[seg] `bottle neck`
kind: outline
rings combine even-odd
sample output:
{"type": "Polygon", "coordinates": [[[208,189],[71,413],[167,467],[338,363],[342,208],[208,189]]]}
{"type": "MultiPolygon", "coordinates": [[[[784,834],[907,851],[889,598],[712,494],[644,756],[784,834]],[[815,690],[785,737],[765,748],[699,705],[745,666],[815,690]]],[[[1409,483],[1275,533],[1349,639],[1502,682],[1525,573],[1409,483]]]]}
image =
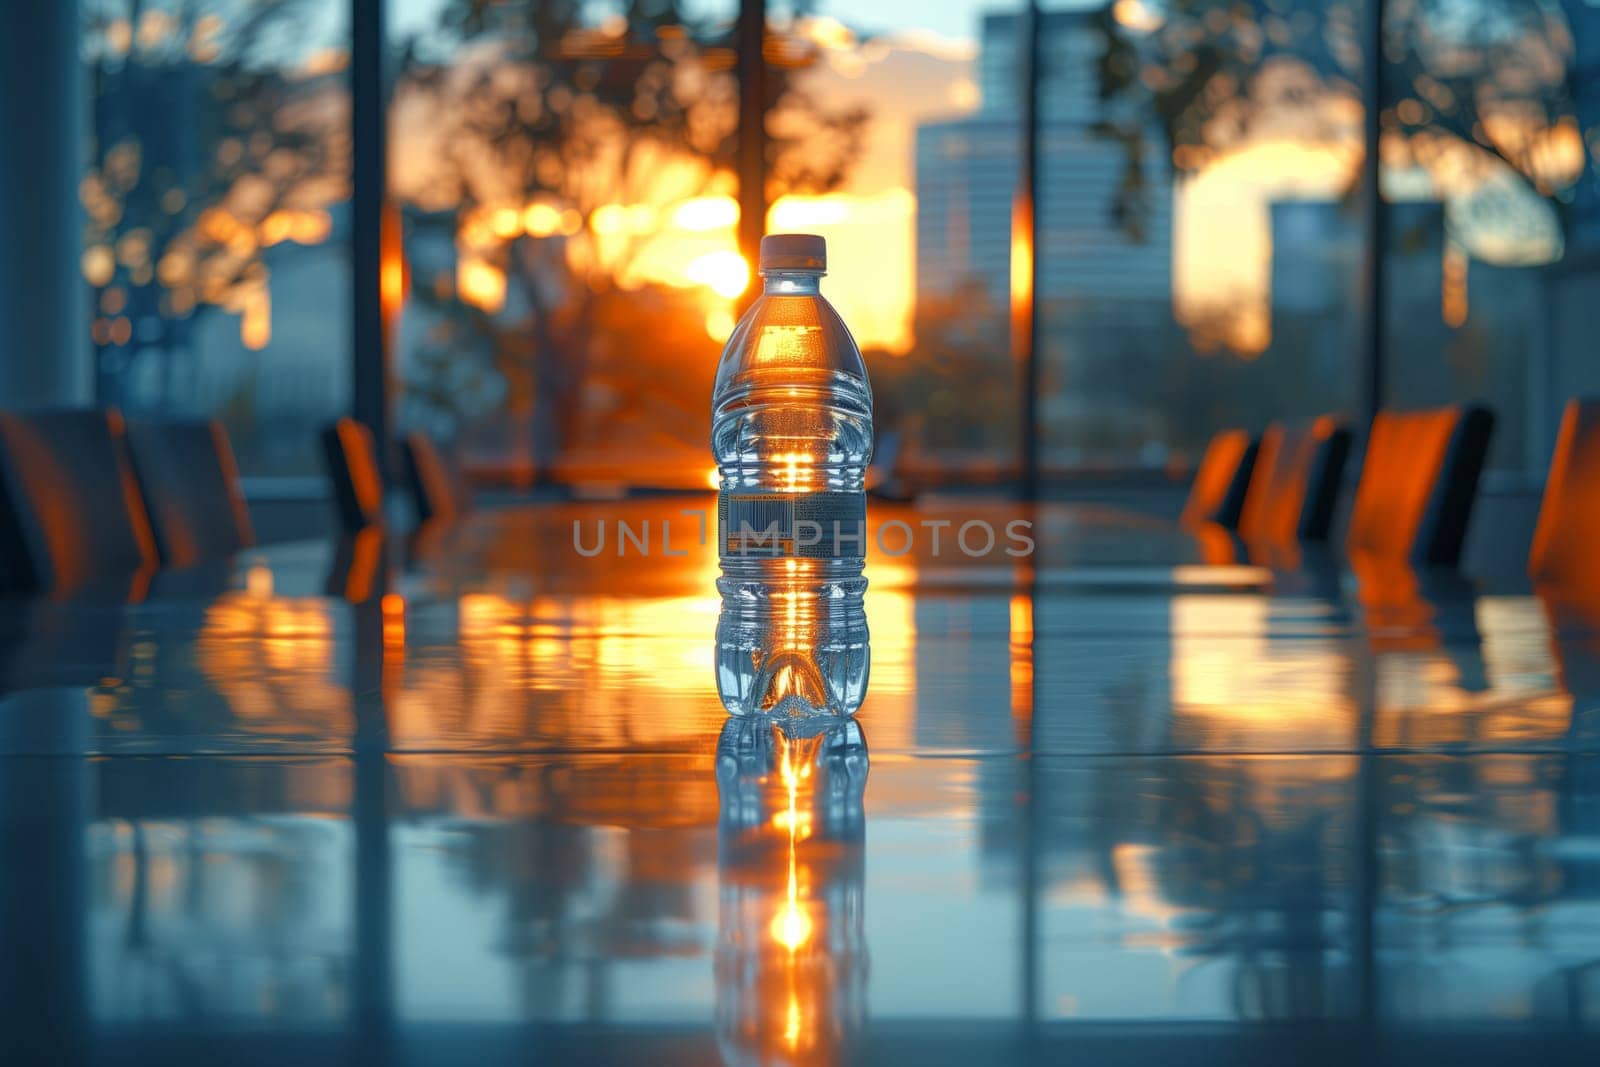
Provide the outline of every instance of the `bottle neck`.
{"type": "Polygon", "coordinates": [[[765,294],[794,296],[819,295],[822,272],[818,271],[786,270],[770,270],[762,271],[765,294]]]}

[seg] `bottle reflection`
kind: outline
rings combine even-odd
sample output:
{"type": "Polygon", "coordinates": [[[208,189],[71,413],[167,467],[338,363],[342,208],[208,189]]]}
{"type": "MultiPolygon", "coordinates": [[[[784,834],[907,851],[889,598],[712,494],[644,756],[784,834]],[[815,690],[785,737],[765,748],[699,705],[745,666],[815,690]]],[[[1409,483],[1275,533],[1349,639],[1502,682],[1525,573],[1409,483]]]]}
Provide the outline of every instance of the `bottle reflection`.
{"type": "Polygon", "coordinates": [[[774,563],[770,578],[722,576],[717,582],[722,599],[717,635],[717,687],[726,710],[735,715],[764,715],[793,720],[813,716],[851,716],[859,709],[866,694],[870,661],[869,637],[863,599],[866,583],[859,560],[792,558],[774,563]]]}
{"type": "Polygon", "coordinates": [[[718,1042],[728,1064],[829,1063],[843,1060],[863,1027],[868,966],[863,927],[864,859],[863,798],[869,766],[865,736],[853,719],[793,730],[765,717],[730,718],[719,739],[715,764],[719,793],[719,929],[715,960],[718,1042]]]}

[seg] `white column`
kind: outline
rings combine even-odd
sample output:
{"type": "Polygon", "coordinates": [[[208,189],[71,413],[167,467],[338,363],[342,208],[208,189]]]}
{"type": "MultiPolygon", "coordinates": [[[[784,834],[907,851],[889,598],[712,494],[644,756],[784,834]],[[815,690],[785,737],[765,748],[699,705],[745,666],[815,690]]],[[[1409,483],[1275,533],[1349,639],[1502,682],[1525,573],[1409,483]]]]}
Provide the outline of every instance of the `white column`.
{"type": "Polygon", "coordinates": [[[0,4],[0,409],[85,404],[91,400],[92,374],[86,287],[79,270],[82,222],[77,190],[83,175],[86,76],[79,55],[79,0],[0,4]]]}

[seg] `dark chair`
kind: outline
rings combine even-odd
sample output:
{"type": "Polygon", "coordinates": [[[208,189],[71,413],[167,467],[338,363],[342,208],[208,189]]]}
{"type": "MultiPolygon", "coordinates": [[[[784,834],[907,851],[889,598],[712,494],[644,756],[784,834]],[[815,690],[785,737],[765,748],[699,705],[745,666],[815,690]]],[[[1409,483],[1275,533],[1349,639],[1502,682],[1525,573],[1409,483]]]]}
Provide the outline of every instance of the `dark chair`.
{"type": "Polygon", "coordinates": [[[224,558],[255,542],[233,452],[224,428],[217,420],[157,420],[129,419],[127,427],[128,448],[137,480],[148,512],[161,562],[168,567],[188,567],[204,561],[224,558]]]}
{"type": "Polygon", "coordinates": [[[321,437],[327,471],[334,494],[342,530],[348,533],[383,524],[384,487],[375,443],[370,429],[350,418],[342,418],[323,431],[321,437]]]}
{"type": "MultiPolygon", "coordinates": [[[[1559,590],[1568,596],[1600,596],[1600,399],[1573,400],[1567,403],[1549,471],[1528,562],[1529,576],[1537,586],[1559,590]]],[[[1600,605],[1594,613],[1600,619],[1600,605]]]]}
{"type": "Polygon", "coordinates": [[[1416,566],[1454,566],[1458,563],[1479,480],[1492,435],[1494,418],[1486,408],[1456,406],[1415,412],[1381,412],[1373,421],[1345,543],[1347,556],[1400,561],[1416,566]]]}
{"type": "Polygon", "coordinates": [[[1239,521],[1239,533],[1249,544],[1286,545],[1327,541],[1351,442],[1350,430],[1331,415],[1304,422],[1271,424],[1262,437],[1239,521]]]}
{"type": "Polygon", "coordinates": [[[94,588],[121,596],[140,597],[159,559],[147,514],[126,452],[121,415],[113,410],[63,410],[21,413],[0,413],[0,561],[8,562],[7,586],[18,591],[64,593],[94,588]]]}
{"type": "Polygon", "coordinates": [[[1184,526],[1193,528],[1205,523],[1214,523],[1230,530],[1238,526],[1258,449],[1258,441],[1243,429],[1220,432],[1212,438],[1197,470],[1180,521],[1184,526]]]}
{"type": "Polygon", "coordinates": [[[418,431],[405,436],[402,446],[408,486],[414,502],[419,523],[432,521],[445,522],[455,521],[471,509],[470,495],[458,476],[443,459],[430,437],[418,431]]]}

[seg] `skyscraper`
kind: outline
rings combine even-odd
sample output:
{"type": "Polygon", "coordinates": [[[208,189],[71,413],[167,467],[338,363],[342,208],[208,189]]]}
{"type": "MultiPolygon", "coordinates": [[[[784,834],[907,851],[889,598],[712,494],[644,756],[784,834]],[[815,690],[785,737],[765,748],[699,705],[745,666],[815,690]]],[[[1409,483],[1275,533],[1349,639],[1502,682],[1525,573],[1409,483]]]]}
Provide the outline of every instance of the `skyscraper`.
{"type": "MultiPolygon", "coordinates": [[[[1089,12],[1057,11],[1042,14],[1040,176],[1036,207],[1040,231],[1038,299],[1089,297],[1097,301],[1167,301],[1171,286],[1171,173],[1159,151],[1146,151],[1139,171],[1153,210],[1138,241],[1113,218],[1114,196],[1128,169],[1127,148],[1094,128],[1100,112],[1095,63],[1103,44],[1089,12]]],[[[969,117],[919,126],[916,139],[917,287],[922,294],[947,294],[968,282],[979,282],[991,299],[1003,303],[1009,287],[1009,210],[1018,179],[1022,25],[1017,14],[983,16],[979,59],[980,109],[969,117]]],[[[1146,144],[1160,144],[1159,130],[1149,130],[1146,144]]]]}

